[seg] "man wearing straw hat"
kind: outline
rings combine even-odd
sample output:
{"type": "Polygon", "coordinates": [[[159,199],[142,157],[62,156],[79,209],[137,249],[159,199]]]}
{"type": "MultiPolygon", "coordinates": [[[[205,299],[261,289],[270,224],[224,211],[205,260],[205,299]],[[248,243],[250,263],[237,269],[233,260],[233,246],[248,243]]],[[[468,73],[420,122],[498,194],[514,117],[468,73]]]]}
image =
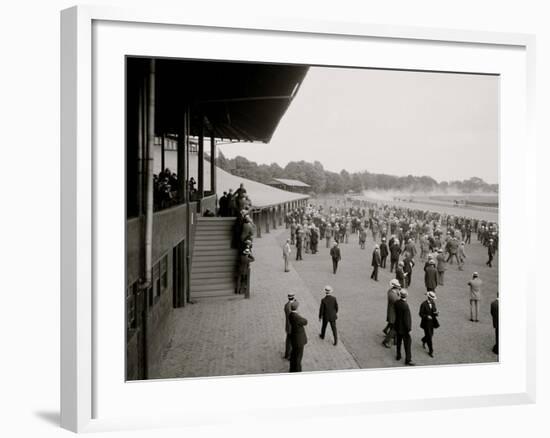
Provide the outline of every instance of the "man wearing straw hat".
{"type": "Polygon", "coordinates": [[[428,353],[430,357],[433,357],[433,339],[434,329],[439,328],[439,323],[437,319],[438,313],[435,303],[436,295],[433,291],[428,291],[426,294],[427,299],[420,305],[419,315],[421,319],[420,327],[424,330],[424,337],[421,339],[424,350],[428,345],[428,353]]]}
{"type": "Polygon", "coordinates": [[[319,320],[322,321],[322,326],[320,336],[321,340],[325,338],[326,328],[328,323],[330,323],[331,328],[333,335],[334,345],[337,345],[338,339],[337,333],[336,322],[338,310],[338,304],[336,298],[332,294],[333,290],[331,286],[328,285],[324,287],[325,297],[321,301],[319,312],[319,320]]]}

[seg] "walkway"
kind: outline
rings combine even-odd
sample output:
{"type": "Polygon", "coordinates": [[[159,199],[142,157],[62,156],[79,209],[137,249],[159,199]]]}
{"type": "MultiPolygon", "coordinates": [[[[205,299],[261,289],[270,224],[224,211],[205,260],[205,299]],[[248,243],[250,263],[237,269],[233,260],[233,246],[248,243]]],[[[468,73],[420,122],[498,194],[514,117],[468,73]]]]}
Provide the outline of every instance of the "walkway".
{"type": "Polygon", "coordinates": [[[273,373],[288,372],[289,362],[283,359],[285,334],[283,307],[287,300],[287,292],[294,291],[300,304],[300,312],[310,322],[306,328],[308,339],[302,364],[303,371],[358,369],[357,363],[345,346],[345,341],[333,347],[330,327],[324,341],[319,338],[318,304],[324,293],[319,290],[310,290],[294,269],[287,273],[283,272],[282,252],[275,238],[287,231],[280,229],[255,240],[253,249],[256,260],[253,265],[251,283],[252,297],[247,300],[242,298],[202,300],[194,304],[175,310],[176,325],[173,337],[164,355],[161,367],[161,378],[169,378],[273,373]]]}

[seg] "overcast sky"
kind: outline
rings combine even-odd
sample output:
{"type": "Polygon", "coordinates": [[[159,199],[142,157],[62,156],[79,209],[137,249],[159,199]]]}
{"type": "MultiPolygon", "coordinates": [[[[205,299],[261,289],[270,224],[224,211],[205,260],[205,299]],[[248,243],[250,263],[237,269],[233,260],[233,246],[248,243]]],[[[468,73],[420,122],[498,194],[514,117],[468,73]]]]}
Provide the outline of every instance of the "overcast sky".
{"type": "Polygon", "coordinates": [[[498,183],[498,78],[493,76],[395,71],[311,67],[295,98],[285,114],[269,144],[236,144],[219,146],[225,156],[230,158],[241,155],[259,163],[277,163],[283,167],[290,161],[320,161],[326,169],[338,172],[343,169],[352,172],[366,170],[370,172],[403,175],[430,176],[438,180],[461,180],[476,176],[490,183],[498,183]]]}

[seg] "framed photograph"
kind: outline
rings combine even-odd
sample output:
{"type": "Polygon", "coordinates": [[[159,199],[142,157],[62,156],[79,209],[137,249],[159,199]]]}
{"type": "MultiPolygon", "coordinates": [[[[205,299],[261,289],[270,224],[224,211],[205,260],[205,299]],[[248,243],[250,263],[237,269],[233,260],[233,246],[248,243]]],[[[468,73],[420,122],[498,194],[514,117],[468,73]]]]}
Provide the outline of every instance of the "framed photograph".
{"type": "Polygon", "coordinates": [[[168,13],[78,6],[61,12],[62,193],[61,426],[76,432],[221,423],[252,417],[270,419],[290,413],[303,417],[418,409],[433,409],[528,403],[535,400],[534,286],[535,268],[516,256],[519,250],[534,250],[535,242],[526,240],[523,230],[534,225],[535,153],[532,130],[534,85],[534,37],[525,35],[266,18],[199,16],[190,11],[168,13]]]}

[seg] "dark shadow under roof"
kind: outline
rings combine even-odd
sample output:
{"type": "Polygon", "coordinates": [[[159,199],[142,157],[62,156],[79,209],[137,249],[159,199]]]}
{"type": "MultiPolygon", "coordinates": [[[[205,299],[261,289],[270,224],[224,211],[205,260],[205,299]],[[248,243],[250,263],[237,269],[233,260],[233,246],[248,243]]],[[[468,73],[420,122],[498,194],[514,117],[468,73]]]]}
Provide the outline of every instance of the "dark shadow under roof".
{"type": "MultiPolygon", "coordinates": [[[[171,59],[156,59],[156,134],[177,133],[181,127],[186,106],[189,106],[191,114],[191,135],[199,135],[204,119],[205,136],[213,136],[217,138],[253,142],[269,142],[278,124],[292,101],[308,70],[307,66],[235,62],[181,60],[171,59]]],[[[130,81],[133,75],[144,77],[149,64],[149,58],[129,58],[127,74],[130,81]]]]}

